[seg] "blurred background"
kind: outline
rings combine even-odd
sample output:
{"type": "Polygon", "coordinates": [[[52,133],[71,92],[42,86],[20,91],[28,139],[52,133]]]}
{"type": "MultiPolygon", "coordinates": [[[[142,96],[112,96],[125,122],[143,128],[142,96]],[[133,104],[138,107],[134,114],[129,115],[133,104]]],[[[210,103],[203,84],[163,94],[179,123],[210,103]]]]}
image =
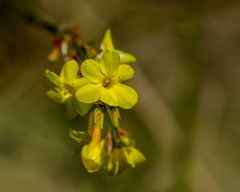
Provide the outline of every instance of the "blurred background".
{"type": "Polygon", "coordinates": [[[135,192],[239,192],[240,189],[240,90],[240,1],[235,0],[178,0],[100,0],[0,0],[0,34],[1,38],[0,55],[0,192],[99,192],[120,192],[124,191],[135,192]],[[85,40],[96,40],[97,47],[106,29],[111,28],[116,47],[134,54],[137,58],[135,78],[129,82],[139,91],[140,100],[134,109],[123,112],[122,124],[136,139],[137,146],[145,155],[148,160],[133,169],[129,169],[119,176],[113,177],[107,176],[103,171],[95,174],[86,173],[79,158],[79,146],[68,137],[68,127],[86,128],[86,119],[80,118],[70,122],[65,121],[63,107],[52,102],[44,95],[49,85],[43,77],[43,71],[47,68],[58,71],[62,62],[50,63],[46,58],[52,48],[53,36],[40,28],[25,23],[17,10],[16,5],[26,8],[30,6],[45,15],[59,22],[78,26],[85,40]]]}

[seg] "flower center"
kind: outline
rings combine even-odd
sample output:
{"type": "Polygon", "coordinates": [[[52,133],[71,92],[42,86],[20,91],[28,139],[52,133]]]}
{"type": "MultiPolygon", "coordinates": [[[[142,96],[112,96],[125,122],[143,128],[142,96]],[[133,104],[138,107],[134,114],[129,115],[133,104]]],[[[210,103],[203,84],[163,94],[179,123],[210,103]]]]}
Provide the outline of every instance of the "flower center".
{"type": "Polygon", "coordinates": [[[64,85],[67,90],[70,94],[74,94],[75,90],[74,92],[74,88],[70,85],[68,84],[66,84],[64,85]]]}
{"type": "Polygon", "coordinates": [[[113,80],[108,77],[106,77],[103,81],[103,85],[105,88],[109,88],[112,84],[113,82],[111,81],[113,80]]]}

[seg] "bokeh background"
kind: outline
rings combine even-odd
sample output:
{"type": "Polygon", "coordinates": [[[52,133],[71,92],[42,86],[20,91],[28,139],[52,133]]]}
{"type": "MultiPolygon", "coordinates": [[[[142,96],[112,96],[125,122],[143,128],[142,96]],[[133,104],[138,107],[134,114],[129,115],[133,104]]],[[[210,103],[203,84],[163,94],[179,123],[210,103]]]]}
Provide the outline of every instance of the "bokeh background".
{"type": "Polygon", "coordinates": [[[0,192],[7,192],[110,192],[135,191],[148,192],[236,192],[240,191],[240,43],[240,0],[170,0],[51,0],[0,0],[0,145],[0,192]],[[49,86],[42,74],[47,67],[58,72],[61,61],[53,64],[47,61],[47,56],[51,50],[53,38],[50,34],[39,28],[25,23],[16,9],[16,4],[26,7],[30,5],[40,12],[62,23],[78,26],[85,40],[95,40],[97,46],[106,29],[111,28],[115,43],[118,48],[135,54],[138,60],[134,67],[136,71],[135,78],[129,83],[138,90],[140,99],[136,107],[129,111],[123,111],[123,125],[135,137],[138,148],[147,156],[147,161],[133,169],[129,169],[117,177],[110,177],[103,172],[88,174],[82,166],[78,156],[79,146],[68,137],[68,127],[86,128],[85,119],[80,118],[70,122],[65,121],[63,107],[52,102],[44,95],[49,86]]]}

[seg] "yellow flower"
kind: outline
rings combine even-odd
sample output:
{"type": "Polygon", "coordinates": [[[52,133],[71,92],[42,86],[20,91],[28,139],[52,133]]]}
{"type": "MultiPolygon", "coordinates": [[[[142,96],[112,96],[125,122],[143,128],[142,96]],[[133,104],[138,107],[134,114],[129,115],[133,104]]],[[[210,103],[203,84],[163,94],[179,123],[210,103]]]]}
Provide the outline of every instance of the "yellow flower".
{"type": "Polygon", "coordinates": [[[81,154],[81,158],[84,166],[87,170],[89,172],[95,172],[99,171],[103,164],[103,151],[105,144],[105,140],[102,140],[102,141],[98,143],[92,142],[89,143],[91,144],[85,145],[82,149],[81,154]]]}
{"type": "Polygon", "coordinates": [[[121,148],[114,148],[111,152],[109,156],[109,159],[106,166],[107,173],[110,175],[117,175],[123,172],[128,166],[126,162],[126,159],[123,152],[121,148]]]}
{"type": "Polygon", "coordinates": [[[122,147],[118,148],[114,148],[111,152],[106,166],[107,173],[110,175],[116,175],[122,173],[125,169],[129,167],[129,166],[133,168],[138,164],[144,161],[145,159],[145,157],[140,151],[133,147],[122,147]]]}
{"type": "Polygon", "coordinates": [[[59,75],[49,70],[45,70],[44,74],[48,79],[55,87],[47,91],[47,96],[57,103],[64,103],[66,108],[66,118],[69,119],[73,119],[77,114],[84,115],[89,111],[92,105],[83,103],[76,100],[75,95],[76,90],[82,86],[87,83],[86,80],[78,78],[78,74],[79,68],[78,64],[75,60],[71,60],[67,62],[66,62],[63,67],[59,75]]]}
{"type": "Polygon", "coordinates": [[[91,142],[83,147],[81,153],[81,158],[84,166],[87,170],[89,172],[97,172],[102,166],[104,161],[104,156],[103,152],[105,147],[105,139],[101,140],[101,129],[99,125],[96,125],[93,130],[91,142]]]}
{"type": "Polygon", "coordinates": [[[145,156],[138,150],[136,148],[132,147],[123,147],[122,150],[126,159],[127,163],[132,167],[134,168],[136,165],[146,160],[145,156]]]}
{"type": "Polygon", "coordinates": [[[116,49],[115,49],[112,38],[110,29],[109,29],[105,32],[104,36],[103,40],[102,40],[100,48],[102,51],[100,55],[100,59],[103,53],[104,55],[104,52],[110,51],[118,53],[120,56],[120,62],[123,64],[130,64],[136,62],[136,58],[132,54],[116,49]]]}
{"type": "Polygon", "coordinates": [[[122,82],[132,78],[134,74],[133,69],[128,65],[120,64],[120,58],[118,53],[112,52],[104,52],[102,59],[98,62],[97,60],[89,59],[85,60],[82,65],[81,70],[83,76],[82,80],[88,81],[88,83],[79,88],[76,93],[76,97],[80,102],[85,103],[94,103],[98,101],[101,101],[106,104],[110,106],[118,106],[127,109],[131,108],[137,103],[138,97],[137,92],[132,88],[126,85],[122,84],[122,82]]]}

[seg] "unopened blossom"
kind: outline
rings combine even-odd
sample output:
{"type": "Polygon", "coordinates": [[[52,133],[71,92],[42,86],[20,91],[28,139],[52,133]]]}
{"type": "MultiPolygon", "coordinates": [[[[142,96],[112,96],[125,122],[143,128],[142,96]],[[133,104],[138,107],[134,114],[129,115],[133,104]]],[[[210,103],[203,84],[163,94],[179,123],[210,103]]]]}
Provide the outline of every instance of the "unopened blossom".
{"type": "Polygon", "coordinates": [[[133,147],[123,147],[122,150],[126,159],[127,163],[133,168],[138,164],[144,161],[145,161],[146,158],[145,157],[139,150],[133,147]]]}
{"type": "Polygon", "coordinates": [[[108,174],[112,175],[116,175],[122,173],[126,168],[130,167],[135,168],[136,165],[145,161],[145,157],[140,151],[133,147],[118,147],[113,149],[112,149],[111,153],[110,153],[108,161],[106,165],[106,169],[108,174]]]}
{"type": "Polygon", "coordinates": [[[107,162],[106,166],[106,170],[109,175],[117,175],[123,172],[128,166],[126,160],[126,159],[123,152],[121,148],[114,148],[111,152],[109,156],[108,162],[107,162]]]}
{"type": "Polygon", "coordinates": [[[101,169],[102,166],[104,162],[104,155],[105,141],[103,138],[101,141],[101,129],[99,125],[96,125],[93,130],[93,133],[91,142],[88,144],[83,146],[81,153],[81,158],[84,166],[87,170],[89,172],[95,172],[101,169]]]}

